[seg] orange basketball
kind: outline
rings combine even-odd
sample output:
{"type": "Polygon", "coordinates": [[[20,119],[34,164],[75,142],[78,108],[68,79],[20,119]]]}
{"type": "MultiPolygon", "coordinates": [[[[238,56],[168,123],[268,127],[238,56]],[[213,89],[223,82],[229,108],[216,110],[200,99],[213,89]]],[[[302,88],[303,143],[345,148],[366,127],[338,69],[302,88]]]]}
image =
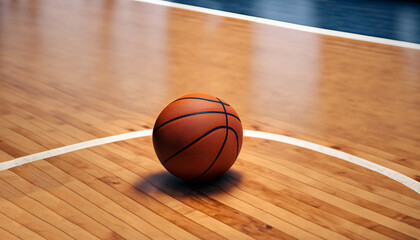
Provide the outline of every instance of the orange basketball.
{"type": "Polygon", "coordinates": [[[182,179],[190,181],[205,181],[214,179],[225,173],[234,163],[240,151],[242,145],[243,133],[242,125],[238,115],[231,105],[220,99],[207,94],[194,94],[186,95],[177,99],[168,105],[159,115],[154,126],[153,133],[153,143],[155,151],[160,161],[167,170],[174,175],[182,179]]]}

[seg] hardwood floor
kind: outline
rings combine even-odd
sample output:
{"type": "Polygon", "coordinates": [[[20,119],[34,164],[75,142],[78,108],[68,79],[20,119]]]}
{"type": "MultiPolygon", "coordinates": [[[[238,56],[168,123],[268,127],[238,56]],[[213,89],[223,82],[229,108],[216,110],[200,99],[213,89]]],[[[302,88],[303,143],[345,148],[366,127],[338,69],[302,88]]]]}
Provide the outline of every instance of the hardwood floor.
{"type": "MultiPolygon", "coordinates": [[[[287,135],[343,151],[396,171],[416,180],[420,181],[420,51],[308,33],[177,9],[130,1],[61,1],[43,0],[26,2],[0,1],[0,162],[83,141],[151,128],[159,112],[172,100],[187,93],[206,92],[226,100],[237,110],[245,129],[264,131],[287,135]]],[[[294,146],[260,139],[246,138],[237,162],[230,171],[217,181],[204,185],[187,184],[166,173],[155,155],[150,136],[80,150],[6,170],[0,172],[0,239],[271,239],[420,239],[420,195],[399,183],[378,173],[336,158],[294,146]]]]}

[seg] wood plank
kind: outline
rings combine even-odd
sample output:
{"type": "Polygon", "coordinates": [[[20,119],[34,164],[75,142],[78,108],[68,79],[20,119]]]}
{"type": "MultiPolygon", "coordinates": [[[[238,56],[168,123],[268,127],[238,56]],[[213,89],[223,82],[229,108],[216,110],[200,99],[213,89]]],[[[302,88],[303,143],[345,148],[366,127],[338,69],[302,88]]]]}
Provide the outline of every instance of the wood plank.
{"type": "Polygon", "coordinates": [[[312,204],[318,208],[322,208],[334,214],[370,228],[378,232],[400,238],[406,238],[411,234],[416,236],[418,229],[390,218],[382,216],[381,214],[352,203],[328,193],[305,184],[303,184],[298,181],[291,181],[287,177],[281,176],[283,174],[265,169],[258,169],[259,173],[265,172],[265,177],[273,181],[272,184],[276,185],[281,184],[285,184],[292,187],[285,189],[282,187],[278,190],[282,191],[289,195],[307,202],[308,204],[312,204]],[[404,228],[400,229],[401,226],[405,226],[404,228]],[[402,233],[404,229],[406,234],[402,233]]]}
{"type": "Polygon", "coordinates": [[[55,227],[55,223],[53,226],[45,220],[36,216],[32,214],[26,210],[21,208],[13,203],[3,198],[0,198],[0,205],[3,214],[36,233],[45,238],[49,239],[58,237],[62,239],[74,239],[61,230],[55,227]]]}
{"type": "Polygon", "coordinates": [[[0,221],[2,228],[3,229],[13,235],[20,239],[44,239],[44,238],[27,228],[23,225],[10,218],[2,213],[0,213],[0,221]]]}
{"type": "MultiPolygon", "coordinates": [[[[277,133],[315,143],[349,153],[398,172],[416,180],[420,180],[420,94],[420,51],[398,47],[327,36],[133,1],[59,1],[45,0],[21,4],[11,1],[0,1],[0,162],[47,150],[97,138],[152,128],[160,111],[177,97],[194,92],[206,92],[229,102],[240,115],[244,129],[277,133]]],[[[420,235],[420,194],[382,175],[342,160],[298,147],[260,139],[245,138],[242,151],[232,169],[219,180],[206,184],[191,184],[183,182],[167,173],[155,155],[151,136],[77,151],[0,172],[0,238],[9,239],[320,239],[418,239],[420,235]]]]}
{"type": "MultiPolygon", "coordinates": [[[[61,200],[53,195],[31,184],[23,179],[12,173],[6,174],[2,173],[2,179],[6,182],[15,182],[14,186],[19,188],[20,191],[26,195],[41,203],[61,216],[66,219],[81,227],[82,228],[81,232],[83,232],[83,229],[97,237],[101,239],[105,239],[110,236],[115,234],[106,227],[100,224],[93,219],[86,215],[78,209],[72,206],[66,202],[61,200]]],[[[83,238],[83,236],[79,236],[76,238],[83,238]]]]}
{"type": "Polygon", "coordinates": [[[0,228],[0,237],[3,239],[19,239],[18,237],[7,231],[2,228],[0,228]]]}
{"type": "MultiPolygon", "coordinates": [[[[147,237],[140,232],[103,209],[103,206],[94,204],[86,199],[77,192],[73,191],[65,186],[60,186],[61,184],[54,179],[32,166],[26,166],[31,168],[31,171],[20,170],[16,168],[12,170],[21,177],[57,197],[78,209],[98,222],[110,229],[116,233],[115,237],[121,236],[123,238],[129,238],[131,237],[147,239],[147,237]],[[32,175],[34,171],[38,174],[36,176],[32,175]]],[[[66,181],[73,181],[69,177],[66,181]]]]}
{"type": "Polygon", "coordinates": [[[18,189],[9,185],[5,180],[0,180],[2,192],[7,192],[7,194],[1,196],[11,201],[21,208],[36,216],[50,224],[55,226],[64,233],[73,238],[98,239],[91,234],[87,232],[81,227],[76,225],[59,215],[54,209],[50,209],[45,206],[40,202],[34,199],[22,192],[18,189]]]}

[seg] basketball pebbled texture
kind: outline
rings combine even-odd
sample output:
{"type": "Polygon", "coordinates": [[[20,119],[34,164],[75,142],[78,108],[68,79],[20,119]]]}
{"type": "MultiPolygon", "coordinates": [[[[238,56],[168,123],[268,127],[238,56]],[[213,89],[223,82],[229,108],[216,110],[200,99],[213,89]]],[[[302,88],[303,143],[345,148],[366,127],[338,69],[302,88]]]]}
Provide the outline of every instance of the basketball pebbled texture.
{"type": "Polygon", "coordinates": [[[198,93],[183,96],[177,99],[164,108],[156,120],[153,131],[153,143],[155,151],[160,161],[167,170],[174,175],[182,179],[190,181],[205,181],[212,180],[220,176],[228,170],[234,163],[240,151],[242,145],[243,133],[242,125],[237,113],[229,104],[219,98],[206,94],[198,93]]]}

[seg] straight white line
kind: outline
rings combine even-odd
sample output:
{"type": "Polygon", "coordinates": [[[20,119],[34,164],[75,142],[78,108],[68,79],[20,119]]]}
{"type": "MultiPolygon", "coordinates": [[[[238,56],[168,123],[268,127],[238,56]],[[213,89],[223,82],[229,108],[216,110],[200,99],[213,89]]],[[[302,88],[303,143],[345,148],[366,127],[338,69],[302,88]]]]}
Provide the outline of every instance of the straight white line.
{"type": "Polygon", "coordinates": [[[357,40],[400,47],[413,49],[420,50],[420,44],[388,39],[357,34],[325,29],[314,27],[290,23],[274,20],[240,14],[223,11],[200,7],[177,3],[158,0],[133,0],[133,1],[149,3],[163,6],[176,8],[209,14],[226,17],[238,19],[269,25],[302,31],[319,34],[338,37],[357,40]]]}
{"type": "MultiPolygon", "coordinates": [[[[395,171],[350,154],[333,149],[324,146],[290,137],[276,134],[257,131],[244,130],[244,136],[265,139],[289,144],[312,150],[318,152],[344,160],[379,173],[401,183],[411,189],[420,194],[420,183],[402,174],[395,171]]],[[[132,132],[87,141],[50,150],[22,157],[0,163],[0,171],[12,168],[36,161],[87,148],[114,142],[143,137],[152,135],[152,129],[132,132]]]]}

